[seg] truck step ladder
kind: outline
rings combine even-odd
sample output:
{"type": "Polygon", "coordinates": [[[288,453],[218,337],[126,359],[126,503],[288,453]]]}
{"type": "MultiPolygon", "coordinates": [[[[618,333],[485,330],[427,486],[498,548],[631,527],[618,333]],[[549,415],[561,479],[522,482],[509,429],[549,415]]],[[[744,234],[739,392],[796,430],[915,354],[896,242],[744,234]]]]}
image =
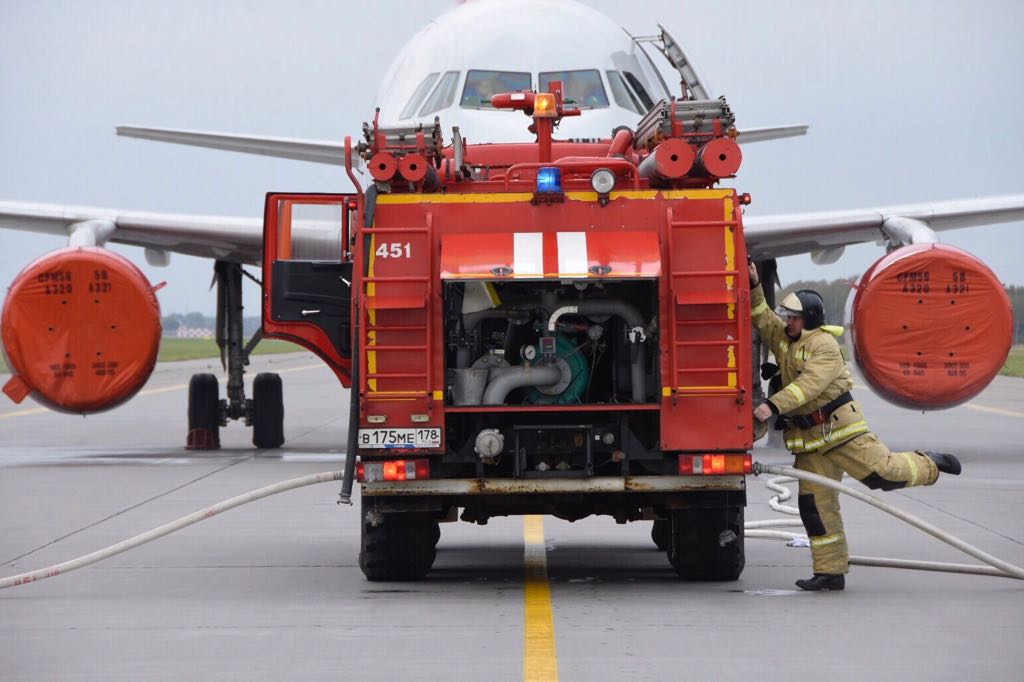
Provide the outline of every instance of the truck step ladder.
{"type": "Polygon", "coordinates": [[[360,361],[367,371],[361,374],[359,392],[370,400],[407,400],[430,396],[433,387],[432,364],[433,352],[430,307],[434,291],[434,239],[431,214],[427,213],[425,226],[363,228],[363,235],[370,238],[370,248],[365,256],[370,260],[367,275],[363,277],[360,289],[360,361]]]}
{"type": "Polygon", "coordinates": [[[676,221],[670,207],[666,217],[664,242],[667,248],[668,282],[672,298],[669,303],[670,319],[667,326],[670,337],[670,390],[673,396],[705,396],[719,394],[739,397],[744,391],[745,380],[740,377],[737,354],[740,348],[743,331],[737,309],[739,302],[737,283],[745,271],[737,268],[736,255],[741,252],[736,241],[737,223],[735,219],[676,221]]]}

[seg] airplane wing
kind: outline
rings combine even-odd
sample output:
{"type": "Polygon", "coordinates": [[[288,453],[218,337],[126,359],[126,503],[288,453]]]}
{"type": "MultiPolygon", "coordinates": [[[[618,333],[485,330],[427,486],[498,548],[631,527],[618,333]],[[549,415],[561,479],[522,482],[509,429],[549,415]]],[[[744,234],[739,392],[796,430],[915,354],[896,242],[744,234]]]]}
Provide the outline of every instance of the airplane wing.
{"type": "Polygon", "coordinates": [[[904,244],[937,241],[936,231],[1020,221],[1024,221],[1024,194],[1010,195],[885,207],[769,216],[744,216],[744,229],[749,253],[756,261],[811,252],[818,263],[835,262],[845,246],[859,243],[887,241],[904,244]]]}
{"type": "Polygon", "coordinates": [[[190,146],[194,146],[289,159],[344,166],[345,160],[345,151],[343,142],[249,135],[191,130],[128,126],[117,126],[117,135],[190,146]]]}
{"type": "Polygon", "coordinates": [[[78,225],[87,225],[100,242],[107,241],[144,247],[156,250],[259,265],[262,252],[262,219],[151,213],[92,207],[0,201],[0,228],[14,229],[59,235],[70,237],[78,225]]]}
{"type": "Polygon", "coordinates": [[[806,135],[809,125],[799,124],[800,125],[777,126],[771,127],[749,128],[739,131],[736,141],[741,144],[748,144],[756,142],[766,141],[806,135]]]}
{"type": "MultiPolygon", "coordinates": [[[[117,126],[116,131],[119,136],[183,145],[326,164],[344,166],[345,151],[343,142],[240,134],[193,130],[130,126],[117,126]]],[[[736,138],[740,145],[806,135],[808,125],[793,125],[752,128],[740,130],[736,138]]],[[[358,165],[361,157],[354,156],[353,161],[358,165]]]]}

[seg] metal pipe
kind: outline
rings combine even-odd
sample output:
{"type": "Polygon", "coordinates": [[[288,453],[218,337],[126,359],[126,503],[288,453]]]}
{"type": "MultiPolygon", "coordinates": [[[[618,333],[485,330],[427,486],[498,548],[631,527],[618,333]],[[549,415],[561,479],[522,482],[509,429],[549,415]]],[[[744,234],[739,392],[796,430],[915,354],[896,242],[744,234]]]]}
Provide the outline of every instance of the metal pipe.
{"type": "Polygon", "coordinates": [[[636,352],[636,356],[631,365],[631,398],[634,403],[643,403],[646,399],[646,394],[645,347],[641,344],[635,344],[636,352]]]}
{"type": "MultiPolygon", "coordinates": [[[[618,300],[588,300],[561,307],[554,311],[548,321],[548,331],[555,331],[558,318],[566,314],[593,315],[612,315],[622,318],[630,330],[640,328],[642,333],[644,320],[638,308],[627,302],[618,300]]],[[[646,401],[646,358],[645,348],[642,340],[631,342],[635,352],[631,362],[631,398],[634,403],[642,403],[646,401]]]]}
{"type": "Polygon", "coordinates": [[[485,390],[483,401],[483,405],[502,405],[510,392],[515,389],[530,386],[549,386],[558,382],[562,375],[562,371],[555,365],[534,366],[522,365],[502,371],[489,382],[485,390]]]}
{"type": "Polygon", "coordinates": [[[630,328],[644,326],[644,320],[638,308],[632,304],[619,300],[600,300],[596,299],[580,301],[560,308],[554,311],[548,321],[548,331],[555,331],[555,323],[559,317],[565,314],[594,315],[612,315],[622,318],[630,328]]]}
{"type": "Polygon", "coordinates": [[[695,158],[694,151],[687,142],[677,139],[668,139],[663,142],[639,164],[639,173],[641,177],[663,182],[684,178],[692,168],[695,158]]]}
{"type": "Polygon", "coordinates": [[[628,148],[632,145],[633,137],[633,132],[627,128],[621,128],[615,134],[612,140],[607,153],[607,157],[618,157],[623,156],[628,148]]]}
{"type": "Polygon", "coordinates": [[[353,319],[354,331],[352,349],[352,356],[355,360],[351,366],[351,387],[349,393],[350,403],[346,453],[342,478],[342,486],[339,496],[339,503],[352,505],[351,497],[354,484],[358,444],[360,388],[360,366],[361,362],[358,318],[354,314],[353,319]]]}
{"type": "Polygon", "coordinates": [[[530,313],[528,310],[516,309],[487,309],[470,313],[466,313],[462,314],[463,328],[467,334],[471,332],[485,319],[518,319],[524,321],[529,319],[530,313]]]}

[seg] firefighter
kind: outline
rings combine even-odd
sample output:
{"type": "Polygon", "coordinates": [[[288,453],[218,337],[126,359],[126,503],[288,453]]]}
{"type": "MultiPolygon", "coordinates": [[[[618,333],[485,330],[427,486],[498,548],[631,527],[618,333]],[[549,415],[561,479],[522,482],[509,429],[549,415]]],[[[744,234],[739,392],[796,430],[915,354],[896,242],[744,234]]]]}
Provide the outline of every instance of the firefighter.
{"type": "MultiPolygon", "coordinates": [[[[753,415],[762,422],[777,415],[777,428],[783,428],[786,446],[795,456],[795,468],[839,480],[845,471],[872,489],[889,490],[935,483],[940,472],[958,475],[962,466],[952,454],[932,452],[891,452],[869,429],[860,404],[851,396],[852,380],[836,338],[844,329],[824,325],[824,303],[818,292],[802,289],[784,298],[773,315],[766,302],[754,263],[750,265],[752,319],[765,345],[775,354],[783,387],[756,408],[753,415]]],[[[799,481],[798,507],[811,547],[814,576],[795,583],[803,590],[843,590],[849,557],[838,500],[838,492],[816,484],[799,481]]]]}

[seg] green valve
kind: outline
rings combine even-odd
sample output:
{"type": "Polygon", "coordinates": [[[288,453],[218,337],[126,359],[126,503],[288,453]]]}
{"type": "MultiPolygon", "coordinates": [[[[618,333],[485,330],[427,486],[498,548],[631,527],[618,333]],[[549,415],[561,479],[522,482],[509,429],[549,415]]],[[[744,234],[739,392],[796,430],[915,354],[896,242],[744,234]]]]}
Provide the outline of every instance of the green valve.
{"type": "Polygon", "coordinates": [[[560,334],[556,338],[556,356],[564,360],[569,366],[572,378],[567,387],[559,395],[547,395],[534,388],[527,394],[526,401],[531,404],[540,405],[557,405],[578,404],[582,403],[588,382],[590,370],[583,354],[578,347],[569,337],[560,334]]]}

